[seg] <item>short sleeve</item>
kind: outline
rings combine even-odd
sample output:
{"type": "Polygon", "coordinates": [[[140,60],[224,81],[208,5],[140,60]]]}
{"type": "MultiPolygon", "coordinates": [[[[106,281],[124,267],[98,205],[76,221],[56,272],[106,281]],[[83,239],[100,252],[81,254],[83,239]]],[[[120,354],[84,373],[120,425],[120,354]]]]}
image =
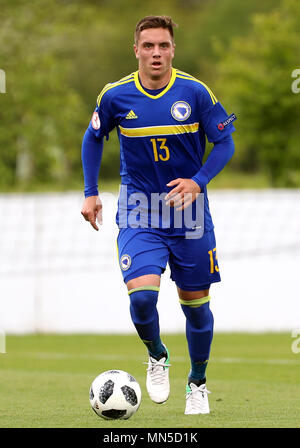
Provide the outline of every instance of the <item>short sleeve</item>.
{"type": "MultiPolygon", "coordinates": [[[[96,106],[89,124],[89,128],[97,138],[101,138],[105,137],[108,141],[110,131],[115,127],[115,123],[114,116],[111,109],[110,99],[109,95],[105,95],[100,93],[99,97],[98,95],[96,106]]],[[[104,88],[102,92],[106,90],[104,88]]]]}
{"type": "Polygon", "coordinates": [[[201,89],[201,94],[199,102],[200,108],[200,123],[206,135],[209,142],[216,142],[235,131],[235,129],[232,123],[236,118],[235,114],[228,115],[226,111],[220,102],[216,98],[209,88],[206,86],[201,89]]]}

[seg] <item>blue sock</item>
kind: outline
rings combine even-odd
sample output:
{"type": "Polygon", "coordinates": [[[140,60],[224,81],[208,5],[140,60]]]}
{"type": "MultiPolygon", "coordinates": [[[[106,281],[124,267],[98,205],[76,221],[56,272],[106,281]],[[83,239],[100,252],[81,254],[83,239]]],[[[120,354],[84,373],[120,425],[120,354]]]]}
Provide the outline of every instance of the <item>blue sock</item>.
{"type": "Polygon", "coordinates": [[[186,318],[186,334],[191,362],[191,369],[188,376],[188,382],[194,382],[198,385],[206,381],[205,375],[210,353],[210,349],[213,336],[213,315],[209,307],[209,301],[199,306],[194,306],[183,304],[181,300],[181,306],[186,318]]]}
{"type": "Polygon", "coordinates": [[[150,356],[157,358],[165,351],[165,347],[162,343],[160,336],[159,319],[156,306],[158,299],[158,287],[154,290],[150,289],[137,288],[129,292],[130,302],[130,312],[132,320],[139,336],[147,348],[150,356]]]}
{"type": "Polygon", "coordinates": [[[191,361],[191,369],[188,375],[188,383],[192,382],[198,386],[206,382],[206,378],[205,374],[207,365],[208,364],[208,360],[203,362],[199,361],[200,362],[191,361]]]}

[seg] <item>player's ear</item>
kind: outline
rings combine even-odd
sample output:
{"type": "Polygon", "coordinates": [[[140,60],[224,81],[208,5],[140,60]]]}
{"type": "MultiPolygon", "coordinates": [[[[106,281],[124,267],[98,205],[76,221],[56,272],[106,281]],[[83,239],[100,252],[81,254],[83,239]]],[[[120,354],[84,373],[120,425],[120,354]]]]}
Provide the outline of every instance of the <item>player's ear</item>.
{"type": "Polygon", "coordinates": [[[133,45],[135,55],[138,60],[138,48],[136,44],[133,45]]]}
{"type": "Polygon", "coordinates": [[[174,41],[173,43],[173,58],[175,54],[176,45],[174,41]]]}

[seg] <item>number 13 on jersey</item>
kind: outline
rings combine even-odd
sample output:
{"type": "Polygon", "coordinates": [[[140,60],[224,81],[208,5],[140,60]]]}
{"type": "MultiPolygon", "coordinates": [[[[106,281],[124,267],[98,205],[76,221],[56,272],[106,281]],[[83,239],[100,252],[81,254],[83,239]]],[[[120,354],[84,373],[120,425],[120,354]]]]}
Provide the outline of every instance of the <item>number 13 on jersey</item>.
{"type": "Polygon", "coordinates": [[[166,138],[153,138],[151,140],[154,158],[154,161],[157,162],[160,160],[165,161],[169,160],[170,156],[170,151],[168,147],[166,145],[166,138]]]}

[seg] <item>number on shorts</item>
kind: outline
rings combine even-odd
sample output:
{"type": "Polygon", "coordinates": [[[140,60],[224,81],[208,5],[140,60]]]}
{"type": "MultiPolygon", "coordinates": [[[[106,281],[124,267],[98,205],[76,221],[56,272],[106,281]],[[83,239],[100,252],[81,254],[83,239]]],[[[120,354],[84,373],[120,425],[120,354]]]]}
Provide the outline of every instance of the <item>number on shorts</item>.
{"type": "Polygon", "coordinates": [[[216,248],[215,248],[212,250],[208,251],[208,252],[210,259],[210,272],[212,275],[215,271],[218,272],[219,272],[219,269],[217,261],[217,257],[216,248]]]}

